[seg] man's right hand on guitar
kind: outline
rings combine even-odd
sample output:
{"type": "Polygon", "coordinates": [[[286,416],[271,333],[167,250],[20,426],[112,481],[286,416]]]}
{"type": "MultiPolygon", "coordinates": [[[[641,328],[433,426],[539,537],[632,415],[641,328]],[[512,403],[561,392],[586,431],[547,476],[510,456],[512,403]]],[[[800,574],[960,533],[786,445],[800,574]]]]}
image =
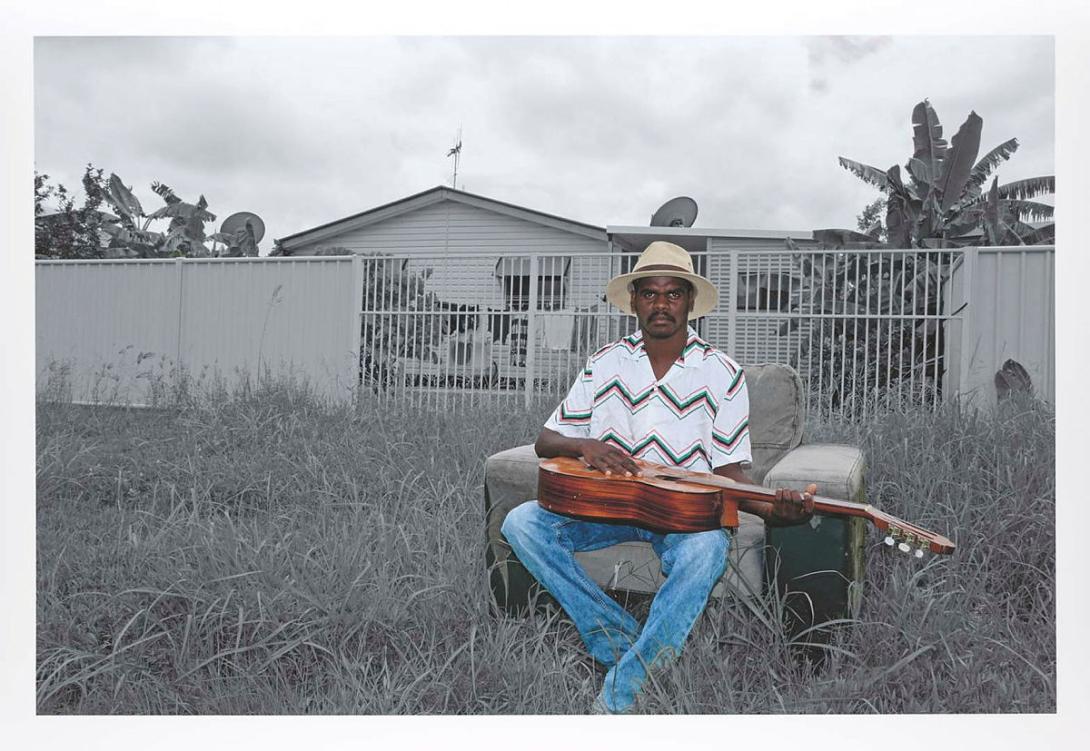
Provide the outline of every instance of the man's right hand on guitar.
{"type": "Polygon", "coordinates": [[[588,466],[608,474],[630,475],[634,476],[640,474],[640,469],[634,460],[632,456],[617,448],[601,441],[592,439],[585,439],[580,446],[582,459],[588,466]]]}

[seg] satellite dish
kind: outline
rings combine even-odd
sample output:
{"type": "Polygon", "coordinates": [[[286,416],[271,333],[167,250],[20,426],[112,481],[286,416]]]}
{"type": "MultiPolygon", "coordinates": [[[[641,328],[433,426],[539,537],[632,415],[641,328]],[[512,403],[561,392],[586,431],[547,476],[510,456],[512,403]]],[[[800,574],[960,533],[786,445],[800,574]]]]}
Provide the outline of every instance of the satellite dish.
{"type": "Polygon", "coordinates": [[[659,208],[651,217],[650,226],[657,227],[691,227],[697,215],[698,208],[696,202],[691,198],[684,196],[679,196],[668,201],[659,208]]]}
{"type": "Polygon", "coordinates": [[[233,235],[236,231],[245,227],[248,222],[251,226],[254,236],[255,243],[260,242],[264,235],[265,231],[265,226],[263,220],[256,214],[251,212],[242,211],[233,214],[227,217],[223,222],[220,229],[221,233],[227,235],[233,235]]]}

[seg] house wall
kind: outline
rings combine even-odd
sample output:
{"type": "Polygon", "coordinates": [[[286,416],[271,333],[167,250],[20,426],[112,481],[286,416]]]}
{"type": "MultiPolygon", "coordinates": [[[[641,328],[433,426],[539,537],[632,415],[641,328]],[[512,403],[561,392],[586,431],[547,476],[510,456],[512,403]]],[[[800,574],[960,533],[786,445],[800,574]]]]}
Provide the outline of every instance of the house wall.
{"type": "MultiPolygon", "coordinates": [[[[500,255],[602,253],[608,251],[607,242],[451,200],[445,200],[317,242],[292,249],[293,256],[303,256],[336,246],[361,254],[383,254],[410,257],[406,269],[418,272],[433,269],[426,288],[447,302],[501,309],[505,306],[502,281],[496,276],[496,262],[500,255]],[[494,252],[496,258],[480,257],[494,252]]],[[[571,302],[577,306],[591,304],[594,300],[593,291],[601,275],[594,266],[574,263],[570,271],[571,302]]]]}

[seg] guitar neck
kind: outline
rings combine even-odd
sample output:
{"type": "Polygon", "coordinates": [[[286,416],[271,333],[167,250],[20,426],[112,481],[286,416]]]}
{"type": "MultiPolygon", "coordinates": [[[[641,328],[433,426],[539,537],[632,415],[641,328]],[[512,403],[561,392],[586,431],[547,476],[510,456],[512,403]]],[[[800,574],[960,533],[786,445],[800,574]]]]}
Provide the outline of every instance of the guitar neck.
{"type": "MultiPolygon", "coordinates": [[[[776,490],[762,486],[738,482],[719,475],[668,468],[666,472],[656,472],[659,476],[707,486],[717,487],[730,491],[733,498],[769,503],[775,502],[776,490]]],[[[821,496],[814,496],[814,510],[828,513],[858,516],[872,519],[877,510],[868,504],[857,503],[821,496]]]]}
{"type": "MultiPolygon", "coordinates": [[[[869,504],[852,502],[820,496],[814,496],[814,510],[823,513],[862,517],[892,536],[913,545],[929,547],[933,552],[948,554],[954,550],[955,544],[946,537],[939,535],[880,511],[869,504]]],[[[767,487],[734,481],[729,478],[714,474],[698,472],[672,467],[644,464],[644,471],[662,478],[720,488],[728,492],[728,496],[736,500],[747,500],[771,505],[776,497],[776,491],[767,487]]]]}

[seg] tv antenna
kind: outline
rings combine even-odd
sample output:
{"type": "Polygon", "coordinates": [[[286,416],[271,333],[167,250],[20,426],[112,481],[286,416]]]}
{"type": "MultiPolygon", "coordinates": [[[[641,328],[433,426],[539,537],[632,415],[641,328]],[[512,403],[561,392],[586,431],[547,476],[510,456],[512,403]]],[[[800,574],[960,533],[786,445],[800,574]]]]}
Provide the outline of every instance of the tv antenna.
{"type": "Polygon", "coordinates": [[[697,204],[693,199],[686,196],[680,196],[669,200],[658,209],[651,217],[650,225],[660,227],[691,227],[697,215],[697,204]]]}
{"type": "Polygon", "coordinates": [[[460,159],[460,155],[462,147],[462,129],[460,125],[459,128],[456,143],[448,152],[447,156],[449,157],[454,156],[454,163],[452,183],[452,188],[457,189],[457,175],[460,159]]]}

